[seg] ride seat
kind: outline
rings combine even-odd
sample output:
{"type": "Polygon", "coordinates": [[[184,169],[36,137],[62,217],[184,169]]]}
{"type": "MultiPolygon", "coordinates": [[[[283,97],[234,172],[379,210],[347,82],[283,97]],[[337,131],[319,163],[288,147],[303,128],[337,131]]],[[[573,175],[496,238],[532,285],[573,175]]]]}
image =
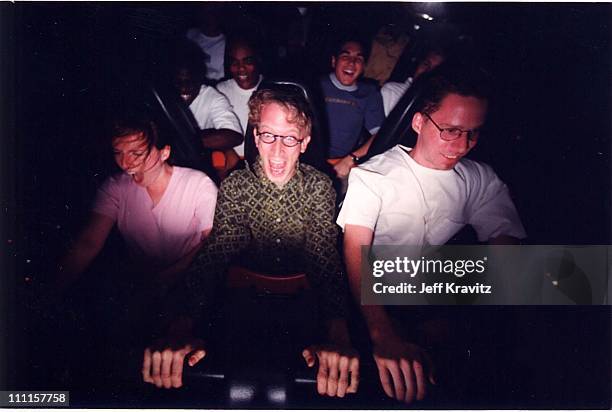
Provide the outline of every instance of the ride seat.
{"type": "Polygon", "coordinates": [[[229,268],[226,281],[226,286],[231,289],[242,289],[253,288],[257,294],[274,295],[281,295],[292,296],[306,290],[310,290],[310,285],[304,273],[290,274],[283,276],[274,276],[253,271],[241,266],[234,265],[229,268]]]}

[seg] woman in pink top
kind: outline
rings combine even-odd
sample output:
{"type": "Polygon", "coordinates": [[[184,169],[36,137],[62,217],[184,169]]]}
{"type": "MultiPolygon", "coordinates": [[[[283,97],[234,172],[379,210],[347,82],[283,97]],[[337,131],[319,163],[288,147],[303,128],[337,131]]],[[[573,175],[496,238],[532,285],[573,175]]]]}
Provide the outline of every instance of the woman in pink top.
{"type": "Polygon", "coordinates": [[[59,268],[58,289],[63,292],[89,265],[101,250],[115,223],[127,246],[133,267],[128,271],[146,275],[145,283],[159,289],[155,294],[162,295],[167,288],[176,282],[178,277],[190,264],[201,243],[211,231],[217,195],[217,188],[210,178],[200,171],[171,165],[170,161],[171,147],[162,138],[153,122],[144,116],[138,115],[117,120],[112,124],[110,133],[115,161],[122,172],[108,178],[99,189],[92,210],[90,220],[62,261],[59,268]]]}

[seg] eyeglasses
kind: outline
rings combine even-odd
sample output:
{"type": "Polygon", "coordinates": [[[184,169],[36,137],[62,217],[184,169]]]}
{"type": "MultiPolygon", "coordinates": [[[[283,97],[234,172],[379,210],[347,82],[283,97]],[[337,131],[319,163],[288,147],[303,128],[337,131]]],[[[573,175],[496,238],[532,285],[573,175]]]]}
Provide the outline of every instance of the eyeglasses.
{"type": "Polygon", "coordinates": [[[271,144],[275,142],[277,138],[281,139],[282,143],[287,147],[294,147],[303,141],[303,139],[299,139],[293,136],[286,136],[276,135],[272,133],[266,132],[261,132],[256,134],[258,138],[262,141],[267,144],[271,144]]]}
{"type": "Polygon", "coordinates": [[[446,128],[442,128],[427,114],[423,113],[433,124],[440,132],[440,137],[442,140],[449,141],[458,140],[465,132],[467,135],[467,139],[472,142],[476,142],[479,137],[480,131],[479,129],[469,130],[463,130],[459,128],[454,127],[446,128]]]}

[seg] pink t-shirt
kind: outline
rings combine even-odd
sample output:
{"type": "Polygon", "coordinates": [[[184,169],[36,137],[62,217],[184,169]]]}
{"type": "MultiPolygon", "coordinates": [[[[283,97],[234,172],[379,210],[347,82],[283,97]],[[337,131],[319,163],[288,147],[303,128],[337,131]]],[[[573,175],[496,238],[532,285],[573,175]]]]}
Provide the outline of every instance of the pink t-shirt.
{"type": "Polygon", "coordinates": [[[192,169],[174,166],[168,186],[161,199],[155,207],[146,189],[136,184],[130,175],[123,173],[108,178],[98,190],[93,207],[93,211],[112,218],[116,223],[133,257],[149,265],[155,265],[161,268],[172,264],[189,252],[200,242],[202,231],[212,228],[217,195],[217,188],[210,178],[202,172],[192,169]]]}

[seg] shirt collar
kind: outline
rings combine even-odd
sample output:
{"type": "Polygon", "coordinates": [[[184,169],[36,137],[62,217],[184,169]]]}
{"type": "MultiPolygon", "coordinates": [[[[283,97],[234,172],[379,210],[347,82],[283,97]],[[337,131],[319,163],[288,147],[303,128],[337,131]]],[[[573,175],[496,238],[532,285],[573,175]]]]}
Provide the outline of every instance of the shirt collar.
{"type": "Polygon", "coordinates": [[[331,72],[329,75],[331,81],[333,85],[337,88],[341,90],[352,92],[352,91],[356,91],[358,88],[357,82],[353,85],[349,86],[343,85],[337,78],[334,72],[331,72]]]}
{"type": "Polygon", "coordinates": [[[235,79],[232,78],[231,81],[239,92],[244,94],[248,94],[249,96],[255,91],[256,91],[263,79],[263,75],[260,74],[259,77],[257,84],[252,88],[248,89],[242,89],[238,84],[235,79]]]}

